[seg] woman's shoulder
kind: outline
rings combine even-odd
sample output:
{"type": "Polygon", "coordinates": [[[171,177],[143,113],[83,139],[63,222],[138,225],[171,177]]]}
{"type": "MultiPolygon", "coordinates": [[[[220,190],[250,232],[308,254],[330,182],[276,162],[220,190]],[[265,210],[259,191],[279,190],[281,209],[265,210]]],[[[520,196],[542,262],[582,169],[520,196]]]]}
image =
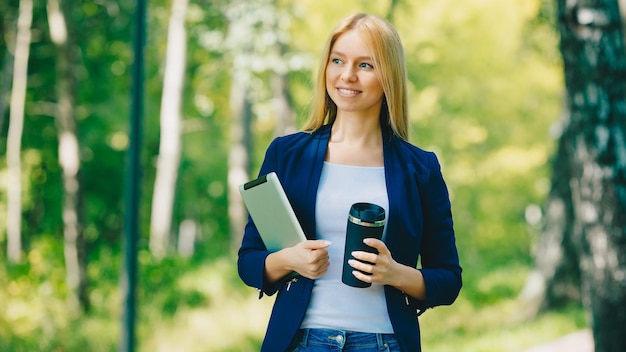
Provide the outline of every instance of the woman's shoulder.
{"type": "Polygon", "coordinates": [[[302,147],[308,145],[312,139],[312,135],[310,133],[299,131],[283,135],[274,137],[270,144],[269,149],[276,148],[282,150],[289,150],[289,149],[302,147]]]}
{"type": "Polygon", "coordinates": [[[311,133],[306,132],[302,131],[295,131],[297,132],[293,132],[286,134],[274,137],[274,141],[280,143],[295,143],[304,139],[306,139],[310,138],[311,134],[311,133]]]}
{"type": "Polygon", "coordinates": [[[403,157],[422,164],[429,165],[434,162],[438,162],[435,152],[428,150],[422,148],[410,142],[397,137],[394,139],[394,143],[397,147],[401,153],[403,157]]]}
{"type": "Polygon", "coordinates": [[[428,183],[434,175],[441,175],[441,166],[438,158],[434,152],[422,148],[405,140],[399,138],[395,138],[392,144],[393,154],[392,158],[394,164],[398,164],[399,168],[403,170],[407,173],[415,176],[418,181],[423,184],[428,183]]]}
{"type": "Polygon", "coordinates": [[[287,134],[280,136],[275,137],[270,144],[276,147],[286,148],[293,147],[302,146],[306,145],[315,140],[323,139],[326,136],[327,139],[327,128],[323,127],[315,131],[310,132],[306,131],[298,131],[287,134]]]}

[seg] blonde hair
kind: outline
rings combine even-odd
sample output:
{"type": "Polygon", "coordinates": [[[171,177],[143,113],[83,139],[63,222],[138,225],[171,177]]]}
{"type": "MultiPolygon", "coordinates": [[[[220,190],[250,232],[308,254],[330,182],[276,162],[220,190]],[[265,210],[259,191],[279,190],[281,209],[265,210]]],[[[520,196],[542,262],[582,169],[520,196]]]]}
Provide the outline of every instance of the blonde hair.
{"type": "Polygon", "coordinates": [[[404,140],[408,140],[407,74],[403,47],[399,35],[393,26],[387,21],[377,16],[361,13],[357,13],[347,17],[336,26],[327,39],[323,50],[311,104],[310,116],[303,126],[303,131],[314,132],[325,124],[334,122],[337,114],[337,107],[326,91],[326,69],[332,48],[337,39],[346,32],[354,30],[362,35],[371,51],[376,73],[382,85],[384,93],[383,104],[381,108],[381,123],[389,125],[394,133],[404,140]]]}

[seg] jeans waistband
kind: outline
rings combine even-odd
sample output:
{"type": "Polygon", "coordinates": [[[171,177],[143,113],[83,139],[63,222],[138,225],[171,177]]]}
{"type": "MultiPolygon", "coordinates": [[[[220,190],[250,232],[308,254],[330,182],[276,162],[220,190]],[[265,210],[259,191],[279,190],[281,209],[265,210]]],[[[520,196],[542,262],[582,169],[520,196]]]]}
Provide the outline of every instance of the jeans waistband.
{"type": "Polygon", "coordinates": [[[301,346],[305,347],[310,343],[334,345],[340,348],[355,346],[361,346],[368,345],[375,346],[379,349],[385,348],[389,342],[396,342],[395,336],[394,334],[358,332],[334,329],[310,329],[300,329],[295,338],[300,341],[301,346]]]}

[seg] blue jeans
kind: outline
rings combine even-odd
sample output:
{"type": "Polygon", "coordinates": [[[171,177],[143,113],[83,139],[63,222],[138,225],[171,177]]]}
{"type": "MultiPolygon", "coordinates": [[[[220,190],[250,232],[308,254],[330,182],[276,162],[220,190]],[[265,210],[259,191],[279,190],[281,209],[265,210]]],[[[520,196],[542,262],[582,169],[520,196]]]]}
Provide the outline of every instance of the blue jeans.
{"type": "Polygon", "coordinates": [[[365,333],[331,329],[300,329],[292,341],[288,350],[292,352],[376,352],[384,351],[393,352],[400,352],[400,348],[398,342],[393,334],[365,333]]]}

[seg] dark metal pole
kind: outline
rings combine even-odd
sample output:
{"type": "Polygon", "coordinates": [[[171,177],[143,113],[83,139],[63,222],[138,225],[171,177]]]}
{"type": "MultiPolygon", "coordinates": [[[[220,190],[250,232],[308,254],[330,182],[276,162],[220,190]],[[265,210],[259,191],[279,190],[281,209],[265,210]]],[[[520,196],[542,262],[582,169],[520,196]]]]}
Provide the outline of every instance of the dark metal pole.
{"type": "Polygon", "coordinates": [[[132,67],[132,95],[129,140],[127,155],[125,193],[124,240],[125,238],[124,256],[125,260],[121,285],[124,302],[123,312],[122,337],[120,350],[124,352],[133,352],[135,348],[136,285],[137,279],[137,245],[139,233],[139,192],[140,186],[141,126],[143,111],[143,88],[145,25],[145,17],[146,7],[145,0],[136,0],[136,5],[134,17],[133,40],[134,61],[132,67]]]}

